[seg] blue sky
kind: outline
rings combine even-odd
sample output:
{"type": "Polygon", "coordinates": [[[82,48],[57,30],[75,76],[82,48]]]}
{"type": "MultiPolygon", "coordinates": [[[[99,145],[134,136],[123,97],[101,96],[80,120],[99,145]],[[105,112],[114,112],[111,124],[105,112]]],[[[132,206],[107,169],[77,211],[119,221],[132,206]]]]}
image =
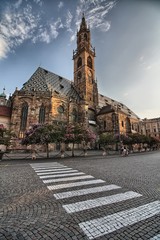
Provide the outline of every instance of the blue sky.
{"type": "Polygon", "coordinates": [[[160,117],[160,93],[159,95],[160,84],[160,1],[148,0],[115,0],[111,1],[105,0],[65,0],[61,1],[55,0],[0,0],[0,92],[2,92],[4,87],[7,94],[13,93],[16,87],[21,88],[25,82],[29,79],[36,69],[40,66],[71,80],[73,79],[73,65],[72,56],[73,52],[76,48],[76,33],[82,17],[82,13],[84,12],[91,31],[92,44],[96,49],[95,65],[99,91],[100,93],[123,103],[133,110],[140,118],[151,118],[160,117]]]}

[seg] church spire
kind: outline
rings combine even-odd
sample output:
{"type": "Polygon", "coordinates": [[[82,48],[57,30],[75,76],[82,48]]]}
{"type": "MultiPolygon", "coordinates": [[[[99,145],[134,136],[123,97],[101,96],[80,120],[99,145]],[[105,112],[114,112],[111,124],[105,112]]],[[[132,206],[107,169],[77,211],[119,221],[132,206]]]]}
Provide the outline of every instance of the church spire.
{"type": "Polygon", "coordinates": [[[83,12],[82,20],[80,24],[80,28],[78,32],[77,33],[77,48],[74,52],[73,50],[74,70],[74,84],[80,96],[84,99],[86,104],[90,107],[94,109],[95,109],[98,103],[98,93],[97,84],[95,80],[95,64],[94,66],[95,50],[91,44],[91,37],[90,30],[87,26],[84,14],[83,12]]]}
{"type": "Polygon", "coordinates": [[[80,27],[80,30],[87,30],[87,26],[84,14],[83,12],[82,19],[80,27]]]}

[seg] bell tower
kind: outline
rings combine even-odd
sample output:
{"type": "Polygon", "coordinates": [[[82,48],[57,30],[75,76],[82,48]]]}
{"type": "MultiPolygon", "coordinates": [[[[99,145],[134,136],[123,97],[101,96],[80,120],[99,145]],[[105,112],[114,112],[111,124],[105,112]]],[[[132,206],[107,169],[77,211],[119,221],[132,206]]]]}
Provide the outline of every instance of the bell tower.
{"type": "Polygon", "coordinates": [[[89,108],[95,110],[97,105],[98,105],[98,94],[97,83],[95,79],[95,66],[94,62],[95,54],[95,48],[92,47],[91,42],[91,37],[90,30],[87,26],[85,18],[83,13],[82,21],[81,22],[79,31],[77,33],[77,48],[74,52],[73,50],[74,70],[74,85],[76,89],[89,108]]]}

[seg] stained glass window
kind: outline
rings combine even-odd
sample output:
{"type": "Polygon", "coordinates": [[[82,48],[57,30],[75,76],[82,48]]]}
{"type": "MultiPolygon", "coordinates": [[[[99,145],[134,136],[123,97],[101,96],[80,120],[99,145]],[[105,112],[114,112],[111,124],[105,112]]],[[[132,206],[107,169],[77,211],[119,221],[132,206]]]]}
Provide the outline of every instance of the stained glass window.
{"type": "Polygon", "coordinates": [[[42,125],[45,121],[45,106],[42,104],[40,108],[39,115],[39,123],[42,123],[42,125]]]}
{"type": "Polygon", "coordinates": [[[22,106],[21,117],[21,121],[20,130],[23,131],[26,129],[27,122],[28,110],[28,104],[26,103],[25,102],[22,106]]]}

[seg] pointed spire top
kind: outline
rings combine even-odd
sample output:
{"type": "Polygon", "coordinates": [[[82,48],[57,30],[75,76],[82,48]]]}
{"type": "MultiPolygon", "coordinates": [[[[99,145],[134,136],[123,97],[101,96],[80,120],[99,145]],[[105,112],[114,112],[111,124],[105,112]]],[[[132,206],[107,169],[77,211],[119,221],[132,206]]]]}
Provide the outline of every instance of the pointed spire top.
{"type": "Polygon", "coordinates": [[[83,11],[81,24],[80,27],[80,29],[87,29],[87,26],[84,13],[83,11]]]}

